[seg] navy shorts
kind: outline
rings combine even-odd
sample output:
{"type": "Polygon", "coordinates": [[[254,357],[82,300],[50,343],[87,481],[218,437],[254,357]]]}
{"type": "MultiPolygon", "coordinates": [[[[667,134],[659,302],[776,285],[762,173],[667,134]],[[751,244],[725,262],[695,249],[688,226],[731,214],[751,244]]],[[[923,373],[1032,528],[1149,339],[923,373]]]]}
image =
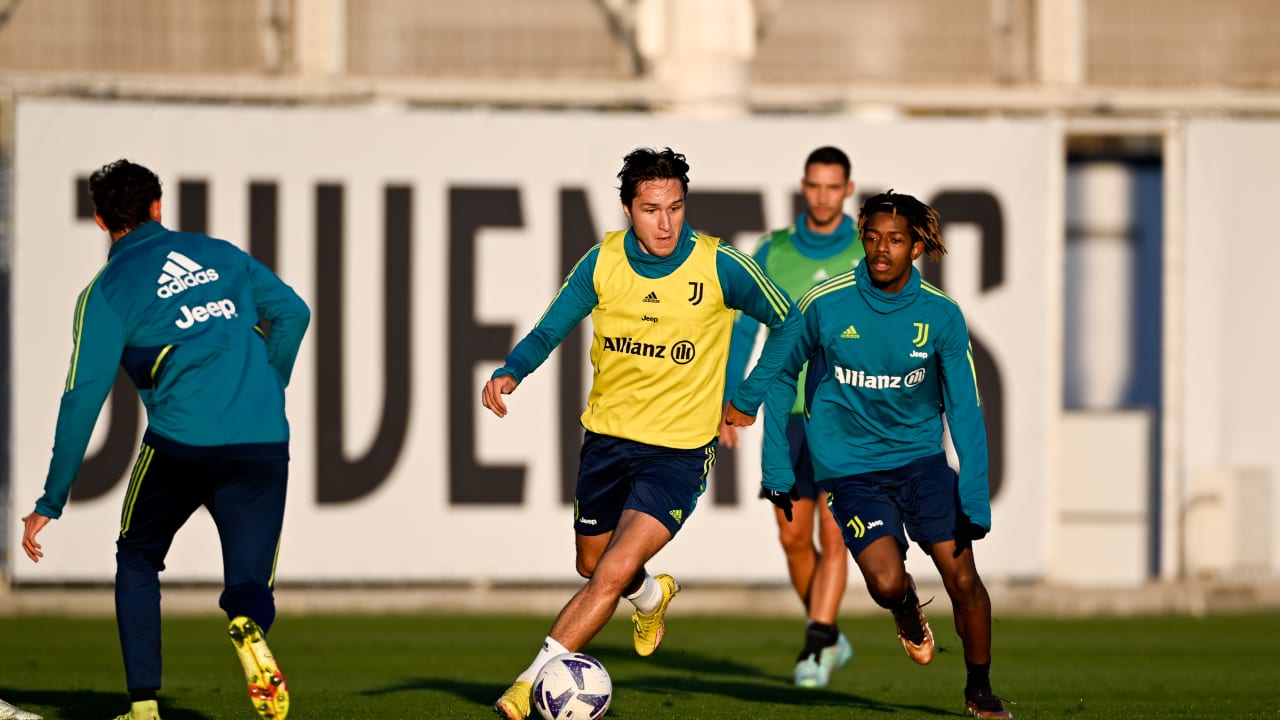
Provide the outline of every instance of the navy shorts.
{"type": "MultiPolygon", "coordinates": [[[[819,494],[824,491],[816,484],[812,461],[808,446],[805,421],[803,415],[792,415],[786,426],[786,432],[790,453],[790,459],[795,479],[794,492],[797,497],[816,501],[819,494]]],[[[767,498],[767,490],[762,488],[758,497],[767,498]]]]}
{"type": "Polygon", "coordinates": [[[579,473],[575,493],[574,529],[579,535],[596,536],[615,530],[624,509],[636,510],[659,520],[674,536],[692,513],[706,488],[706,479],[715,462],[715,441],[696,449],[679,449],[656,446],[586,431],[581,449],[579,473]]]}
{"type": "Polygon", "coordinates": [[[908,547],[907,535],[918,544],[926,545],[954,539],[961,511],[956,472],[947,464],[945,452],[912,461],[899,468],[828,479],[820,483],[828,492],[828,505],[841,527],[845,543],[854,557],[874,541],[886,535],[893,536],[898,542],[904,556],[908,547]]]}

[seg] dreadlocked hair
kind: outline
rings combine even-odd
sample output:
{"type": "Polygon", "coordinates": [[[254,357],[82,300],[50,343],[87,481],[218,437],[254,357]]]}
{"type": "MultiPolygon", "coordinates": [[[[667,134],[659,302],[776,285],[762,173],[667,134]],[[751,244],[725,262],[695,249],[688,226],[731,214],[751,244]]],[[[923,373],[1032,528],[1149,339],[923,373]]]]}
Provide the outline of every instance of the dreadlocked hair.
{"type": "Polygon", "coordinates": [[[939,214],[935,209],[910,195],[898,194],[891,190],[869,197],[860,208],[858,220],[858,230],[861,237],[865,232],[865,225],[874,214],[885,212],[904,217],[907,221],[913,240],[923,242],[925,252],[930,259],[937,261],[947,252],[939,227],[939,214]]]}

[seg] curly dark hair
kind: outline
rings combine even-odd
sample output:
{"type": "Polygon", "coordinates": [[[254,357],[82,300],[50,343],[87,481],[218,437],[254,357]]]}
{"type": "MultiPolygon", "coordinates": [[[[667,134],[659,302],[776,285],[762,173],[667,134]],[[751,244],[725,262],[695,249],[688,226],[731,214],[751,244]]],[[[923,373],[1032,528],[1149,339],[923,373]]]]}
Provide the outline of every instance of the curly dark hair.
{"type": "Polygon", "coordinates": [[[162,196],[161,184],[157,175],[147,168],[125,159],[121,159],[103,166],[89,177],[89,190],[96,213],[101,217],[108,230],[113,233],[128,232],[150,221],[150,205],[162,196]]]}
{"type": "Polygon", "coordinates": [[[871,216],[878,213],[889,213],[906,218],[914,242],[923,242],[925,251],[929,258],[936,261],[947,251],[939,229],[939,214],[935,209],[910,195],[898,194],[891,189],[887,192],[875,195],[866,199],[859,212],[858,229],[860,236],[865,237],[865,227],[871,216]]]}
{"type": "Polygon", "coordinates": [[[688,176],[689,166],[683,154],[677,153],[668,147],[661,151],[648,148],[638,148],[624,156],[624,164],[617,176],[621,181],[620,196],[623,205],[629,207],[637,194],[639,185],[647,181],[665,179],[677,179],[681,182],[683,193],[687,194],[689,181],[688,176]]]}

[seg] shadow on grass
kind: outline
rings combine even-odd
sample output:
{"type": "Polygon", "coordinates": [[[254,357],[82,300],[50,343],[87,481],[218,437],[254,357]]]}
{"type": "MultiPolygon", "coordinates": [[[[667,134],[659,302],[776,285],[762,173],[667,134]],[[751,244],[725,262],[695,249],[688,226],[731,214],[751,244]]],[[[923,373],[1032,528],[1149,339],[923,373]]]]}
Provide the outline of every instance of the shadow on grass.
{"type": "MultiPolygon", "coordinates": [[[[127,692],[105,692],[89,690],[58,690],[33,690],[17,691],[5,690],[0,693],[0,698],[25,710],[48,716],[54,714],[63,720],[106,720],[128,711],[130,703],[127,692]]],[[[184,707],[163,696],[159,700],[160,716],[166,720],[211,720],[212,716],[196,710],[184,707]]]]}
{"type": "Polygon", "coordinates": [[[499,686],[486,682],[468,682],[450,678],[407,678],[395,684],[379,688],[360,691],[359,695],[372,697],[409,692],[434,691],[448,693],[468,702],[480,705],[491,706],[507,688],[507,685],[499,686]]]}
{"type": "MultiPolygon", "coordinates": [[[[852,710],[882,713],[909,713],[913,716],[955,716],[953,709],[910,704],[888,703],[856,694],[822,689],[803,689],[793,686],[791,677],[770,674],[756,666],[733,660],[686,651],[660,653],[650,658],[639,658],[630,647],[604,645],[589,648],[589,653],[610,667],[615,688],[694,702],[698,696],[724,697],[744,702],[797,707],[846,707],[852,710]],[[637,669],[636,673],[630,671],[632,663],[637,669]]],[[[361,691],[360,695],[375,696],[424,691],[442,692],[481,706],[491,705],[507,687],[507,683],[472,682],[446,677],[415,677],[384,687],[361,691]]],[[[610,711],[610,716],[625,717],[626,709],[615,705],[610,711]]]]}
{"type": "MultiPolygon", "coordinates": [[[[804,689],[768,683],[663,673],[638,679],[615,681],[615,688],[670,697],[674,700],[692,700],[699,696],[725,697],[743,702],[802,708],[809,707],[846,707],[853,711],[893,714],[908,713],[913,717],[930,716],[955,716],[955,710],[914,704],[886,703],[859,695],[832,691],[804,689]]],[[[360,692],[365,696],[379,696],[410,692],[445,692],[478,707],[489,707],[507,687],[486,683],[462,682],[455,679],[418,677],[406,679],[393,685],[360,692]]],[[[609,715],[619,718],[627,717],[626,707],[615,704],[609,715]]],[[[196,720],[196,715],[184,720],[196,720]]],[[[175,720],[185,719],[175,715],[175,720]]]]}
{"type": "Polygon", "coordinates": [[[888,703],[852,693],[819,689],[804,689],[795,687],[788,682],[784,684],[755,682],[724,677],[665,675],[652,675],[642,678],[625,680],[615,683],[615,687],[691,701],[698,696],[725,697],[748,703],[758,703],[776,706],[813,707],[844,707],[865,712],[896,713],[908,712],[915,716],[931,715],[954,716],[954,712],[949,709],[912,704],[888,703]]]}
{"type": "Polygon", "coordinates": [[[697,673],[712,673],[720,675],[755,677],[766,679],[778,679],[755,666],[724,657],[718,657],[682,649],[674,650],[663,649],[651,657],[643,658],[637,655],[631,646],[609,645],[587,647],[587,653],[595,657],[608,667],[625,666],[633,663],[644,668],[647,673],[653,667],[697,673]]]}

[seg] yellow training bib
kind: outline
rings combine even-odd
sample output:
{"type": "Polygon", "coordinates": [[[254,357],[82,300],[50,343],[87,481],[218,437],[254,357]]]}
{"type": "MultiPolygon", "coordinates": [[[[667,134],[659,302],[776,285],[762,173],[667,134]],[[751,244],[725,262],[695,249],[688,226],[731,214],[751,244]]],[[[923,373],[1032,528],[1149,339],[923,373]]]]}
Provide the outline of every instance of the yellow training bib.
{"type": "Polygon", "coordinates": [[[725,368],[735,311],[726,308],[716,268],[718,238],[693,234],[694,251],[677,270],[665,277],[651,280],[636,273],[628,262],[624,245],[625,230],[607,233],[599,251],[593,279],[599,302],[592,312],[593,330],[591,357],[595,375],[581,424],[593,432],[659,446],[687,449],[703,446],[717,436],[723,404],[725,368]]]}

